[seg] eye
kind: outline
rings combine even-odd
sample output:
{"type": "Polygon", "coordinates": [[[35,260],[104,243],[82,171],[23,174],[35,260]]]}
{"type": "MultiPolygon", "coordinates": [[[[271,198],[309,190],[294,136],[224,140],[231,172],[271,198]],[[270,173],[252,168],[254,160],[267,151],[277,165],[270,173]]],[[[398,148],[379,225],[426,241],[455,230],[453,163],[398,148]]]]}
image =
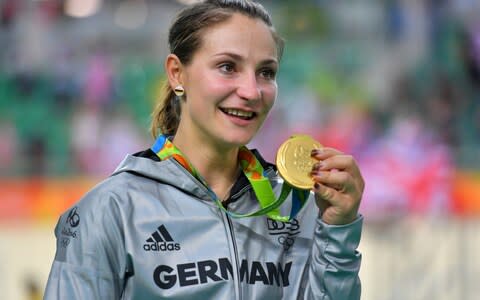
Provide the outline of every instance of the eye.
{"type": "Polygon", "coordinates": [[[265,68],[260,70],[260,76],[263,78],[270,80],[274,80],[276,76],[276,70],[275,70],[271,68],[265,68]]]}
{"type": "Polygon", "coordinates": [[[219,65],[219,69],[222,70],[220,71],[226,74],[230,74],[234,72],[235,71],[234,64],[230,62],[226,62],[219,65]]]}

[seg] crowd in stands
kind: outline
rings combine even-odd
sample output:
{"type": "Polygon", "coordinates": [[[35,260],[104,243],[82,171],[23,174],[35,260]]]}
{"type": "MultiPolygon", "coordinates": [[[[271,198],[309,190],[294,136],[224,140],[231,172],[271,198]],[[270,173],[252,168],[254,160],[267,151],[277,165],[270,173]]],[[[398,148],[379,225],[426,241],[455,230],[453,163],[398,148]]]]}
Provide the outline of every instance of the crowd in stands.
{"type": "MultiPolygon", "coordinates": [[[[371,88],[366,70],[381,59],[350,47],[349,35],[329,20],[326,11],[333,8],[321,1],[314,2],[324,19],[322,31],[315,37],[299,15],[291,16],[285,12],[294,3],[279,1],[275,6],[276,17],[285,19],[279,31],[288,32],[286,52],[279,77],[280,94],[273,112],[263,127],[262,140],[254,140],[251,146],[261,148],[269,160],[273,160],[278,145],[292,133],[309,133],[322,143],[355,154],[368,182],[363,204],[366,215],[374,211],[377,217],[418,213],[442,213],[448,210],[452,177],[458,169],[480,170],[480,24],[470,12],[476,1],[417,1],[414,8],[410,1],[390,0],[378,8],[382,29],[366,49],[382,48],[389,76],[371,88]],[[407,51],[390,53],[390,49],[401,49],[404,43],[411,43],[412,34],[424,28],[422,53],[409,54],[408,50],[419,48],[416,44],[406,47],[407,51]],[[345,47],[340,50],[325,47],[333,43],[345,47]],[[416,59],[402,61],[404,52],[416,59]]],[[[68,43],[56,40],[50,30],[69,27],[68,34],[74,34],[76,20],[63,16],[61,1],[26,1],[4,0],[0,5],[0,175],[6,177],[57,176],[105,176],[111,173],[124,156],[149,147],[152,140],[149,136],[149,113],[159,94],[163,78],[162,62],[158,57],[135,57],[135,48],[150,46],[148,42],[131,46],[130,52],[116,48],[118,36],[110,37],[101,35],[85,40],[81,49],[68,43]],[[21,18],[30,15],[28,22],[21,18]]],[[[370,8],[381,4],[370,4],[370,8]]]]}

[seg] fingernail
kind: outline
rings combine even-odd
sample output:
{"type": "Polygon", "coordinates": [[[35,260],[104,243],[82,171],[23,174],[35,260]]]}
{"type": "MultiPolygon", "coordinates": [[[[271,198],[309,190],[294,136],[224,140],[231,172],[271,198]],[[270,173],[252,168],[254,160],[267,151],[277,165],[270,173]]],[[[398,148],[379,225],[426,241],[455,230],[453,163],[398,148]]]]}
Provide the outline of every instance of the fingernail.
{"type": "Polygon", "coordinates": [[[314,188],[318,190],[320,188],[320,184],[319,183],[315,183],[314,186],[314,188]]]}
{"type": "Polygon", "coordinates": [[[311,156],[315,156],[321,153],[320,149],[313,149],[311,152],[311,156]]]}
{"type": "Polygon", "coordinates": [[[313,176],[320,177],[321,175],[321,173],[317,171],[313,171],[309,174],[313,177],[313,176]]]}
{"type": "Polygon", "coordinates": [[[312,172],[318,171],[320,168],[320,164],[319,163],[315,163],[312,168],[312,172]]]}

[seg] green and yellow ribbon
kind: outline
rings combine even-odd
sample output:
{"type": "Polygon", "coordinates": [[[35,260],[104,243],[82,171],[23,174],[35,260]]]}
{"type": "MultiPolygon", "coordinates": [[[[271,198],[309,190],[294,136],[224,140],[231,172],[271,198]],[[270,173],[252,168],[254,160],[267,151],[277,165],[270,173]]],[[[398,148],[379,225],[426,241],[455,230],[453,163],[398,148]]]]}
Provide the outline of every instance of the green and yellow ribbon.
{"type": "Polygon", "coordinates": [[[253,189],[260,206],[260,210],[245,214],[236,213],[228,210],[222,205],[221,200],[213,191],[204,179],[189,161],[174,144],[170,141],[166,135],[160,135],[151,149],[162,160],[166,160],[172,158],[190,173],[205,186],[220,209],[231,216],[237,218],[258,216],[265,215],[274,220],[286,222],[294,218],[307,201],[309,194],[309,190],[300,190],[293,187],[286,182],[283,183],[281,192],[279,197],[277,198],[261,164],[252,152],[246,146],[240,147],[238,157],[240,165],[244,174],[250,183],[253,189]],[[292,204],[291,211],[289,216],[281,216],[280,211],[280,207],[287,198],[292,191],[292,204]]]}

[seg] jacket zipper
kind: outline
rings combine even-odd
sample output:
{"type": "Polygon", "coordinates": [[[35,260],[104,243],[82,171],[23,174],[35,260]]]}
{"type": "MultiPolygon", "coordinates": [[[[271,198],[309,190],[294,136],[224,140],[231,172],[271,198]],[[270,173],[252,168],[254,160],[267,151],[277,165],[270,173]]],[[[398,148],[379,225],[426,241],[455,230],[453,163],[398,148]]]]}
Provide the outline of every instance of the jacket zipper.
{"type": "MultiPolygon", "coordinates": [[[[243,299],[242,291],[240,285],[241,284],[238,251],[232,220],[228,213],[222,211],[222,214],[227,221],[230,234],[231,243],[232,243],[234,251],[234,262],[232,265],[234,274],[236,274],[237,280],[234,280],[235,287],[236,291],[236,299],[243,299]]],[[[251,185],[247,185],[239,191],[230,197],[234,199],[237,198],[248,190],[252,189],[251,185]]],[[[268,177],[273,170],[269,169],[271,170],[266,171],[268,177]]]]}
{"type": "MultiPolygon", "coordinates": [[[[242,295],[240,285],[240,277],[239,264],[238,251],[232,223],[230,218],[227,213],[221,211],[222,217],[225,224],[225,218],[228,225],[228,230],[230,234],[229,236],[232,246],[233,244],[234,256],[234,263],[232,264],[233,272],[233,279],[235,287],[235,292],[236,296],[235,299],[240,300],[242,299],[242,295]]],[[[181,164],[174,160],[173,162],[178,166],[195,181],[208,193],[207,188],[194,176],[184,168],[181,164]]],[[[239,196],[239,193],[235,194],[239,196]]],[[[214,201],[216,199],[211,199],[214,201]]],[[[243,190],[246,188],[242,189],[243,190]]]]}
{"type": "Polygon", "coordinates": [[[230,239],[233,246],[234,254],[234,263],[232,264],[234,276],[234,280],[236,299],[238,299],[239,300],[243,298],[240,286],[240,278],[239,263],[238,252],[233,225],[230,217],[227,213],[223,212],[222,213],[223,215],[226,219],[228,224],[228,228],[230,235],[230,239]],[[235,281],[235,277],[236,275],[236,279],[235,281]]]}

